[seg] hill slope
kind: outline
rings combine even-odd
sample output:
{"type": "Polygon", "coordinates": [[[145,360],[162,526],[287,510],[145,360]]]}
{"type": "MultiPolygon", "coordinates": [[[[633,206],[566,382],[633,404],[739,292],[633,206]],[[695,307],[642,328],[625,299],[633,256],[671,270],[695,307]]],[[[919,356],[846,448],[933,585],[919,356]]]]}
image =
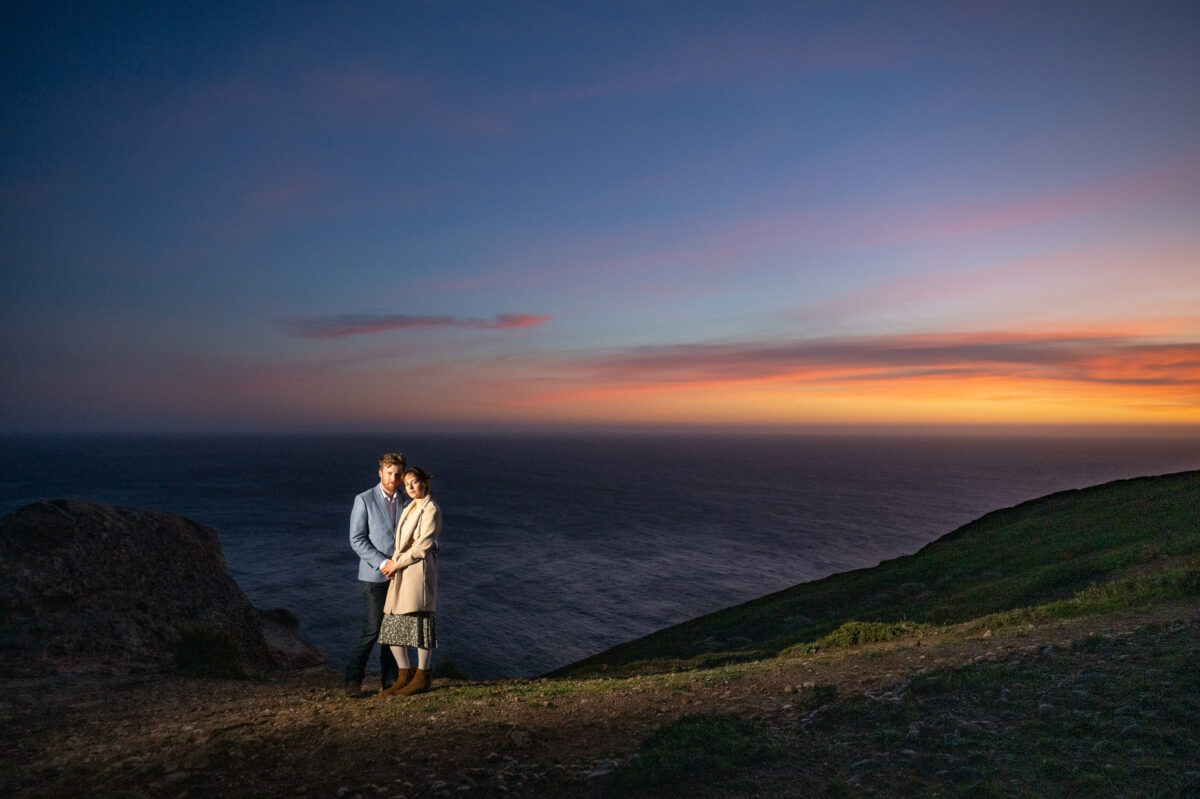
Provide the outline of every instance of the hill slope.
{"type": "Polygon", "coordinates": [[[674,669],[767,657],[803,642],[816,642],[851,622],[945,625],[1055,602],[1060,603],[1042,611],[1057,616],[1097,609],[1106,602],[1105,593],[1149,592],[1159,599],[1197,592],[1200,581],[1200,471],[1125,480],[1085,489],[1062,492],[988,514],[927,545],[917,553],[887,561],[875,567],[847,572],[799,585],[653,633],[552,672],[550,676],[580,676],[632,669],[636,671],[674,669]]]}

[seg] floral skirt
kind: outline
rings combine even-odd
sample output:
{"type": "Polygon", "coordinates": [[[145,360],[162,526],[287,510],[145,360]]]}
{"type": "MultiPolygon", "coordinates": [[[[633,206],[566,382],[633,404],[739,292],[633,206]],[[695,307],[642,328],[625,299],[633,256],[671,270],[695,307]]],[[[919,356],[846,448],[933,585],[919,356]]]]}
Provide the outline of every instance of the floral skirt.
{"type": "Polygon", "coordinates": [[[436,632],[433,612],[416,612],[407,614],[385,614],[382,623],[378,639],[379,644],[395,646],[408,646],[429,649],[436,648],[436,632]]]}

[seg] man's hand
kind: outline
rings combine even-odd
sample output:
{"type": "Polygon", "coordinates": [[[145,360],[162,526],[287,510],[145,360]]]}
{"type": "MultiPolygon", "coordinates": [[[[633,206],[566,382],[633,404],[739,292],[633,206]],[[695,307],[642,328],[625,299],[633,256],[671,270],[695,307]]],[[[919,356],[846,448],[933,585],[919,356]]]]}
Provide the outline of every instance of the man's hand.
{"type": "Polygon", "coordinates": [[[380,570],[388,580],[392,580],[396,571],[396,566],[392,560],[388,559],[380,566],[380,570]]]}

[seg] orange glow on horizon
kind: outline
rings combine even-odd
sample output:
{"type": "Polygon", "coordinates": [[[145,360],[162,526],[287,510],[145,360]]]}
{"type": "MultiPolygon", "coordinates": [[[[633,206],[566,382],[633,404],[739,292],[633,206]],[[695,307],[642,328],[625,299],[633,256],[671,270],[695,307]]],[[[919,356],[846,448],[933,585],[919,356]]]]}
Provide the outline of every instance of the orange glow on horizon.
{"type": "MultiPolygon", "coordinates": [[[[252,407],[263,420],[301,426],[327,421],[354,426],[426,424],[461,425],[695,425],[699,426],[844,425],[1200,425],[1200,347],[1174,339],[1148,339],[1109,329],[1059,331],[913,335],[860,339],[752,343],[747,345],[645,348],[592,355],[568,361],[529,356],[492,364],[468,359],[450,366],[417,361],[395,370],[378,368],[385,358],[332,358],[318,366],[311,361],[250,368],[212,380],[231,407],[252,407]],[[287,405],[263,400],[283,395],[287,405]]],[[[146,386],[145,396],[161,395],[162,387],[146,386]]]]}
{"type": "MultiPolygon", "coordinates": [[[[1200,381],[1200,368],[1192,364],[1188,380],[1180,385],[1148,387],[1135,383],[1072,382],[1029,375],[1016,377],[960,374],[881,378],[829,369],[757,380],[716,380],[644,385],[606,385],[537,394],[505,403],[514,417],[561,422],[731,424],[1200,424],[1200,402],[1195,387],[1200,381]]],[[[1149,369],[1144,363],[1099,362],[1093,368],[1111,377],[1149,369]]]]}

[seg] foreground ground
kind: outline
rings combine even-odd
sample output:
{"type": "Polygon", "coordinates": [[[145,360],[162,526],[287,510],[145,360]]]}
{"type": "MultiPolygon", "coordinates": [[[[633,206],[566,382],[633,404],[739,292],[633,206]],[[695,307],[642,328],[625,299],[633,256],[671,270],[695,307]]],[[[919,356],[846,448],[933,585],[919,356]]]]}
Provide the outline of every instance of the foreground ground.
{"type": "Polygon", "coordinates": [[[345,698],[336,672],[323,669],[244,681],[169,677],[0,680],[0,796],[467,797],[789,797],[898,796],[1179,797],[1200,795],[1200,471],[1131,480],[1057,494],[989,514],[910,555],[788,589],[660,631],[569,666],[547,679],[482,683],[439,681],[433,693],[410,698],[345,698]]]}
{"type": "Polygon", "coordinates": [[[0,709],[0,794],[7,796],[465,796],[1054,796],[1186,796],[1200,791],[1200,602],[1186,601],[1151,609],[986,630],[947,627],[883,643],[680,672],[626,677],[473,683],[440,681],[433,693],[411,698],[344,698],[336,672],[324,669],[247,681],[165,677],[5,681],[0,709]]]}

